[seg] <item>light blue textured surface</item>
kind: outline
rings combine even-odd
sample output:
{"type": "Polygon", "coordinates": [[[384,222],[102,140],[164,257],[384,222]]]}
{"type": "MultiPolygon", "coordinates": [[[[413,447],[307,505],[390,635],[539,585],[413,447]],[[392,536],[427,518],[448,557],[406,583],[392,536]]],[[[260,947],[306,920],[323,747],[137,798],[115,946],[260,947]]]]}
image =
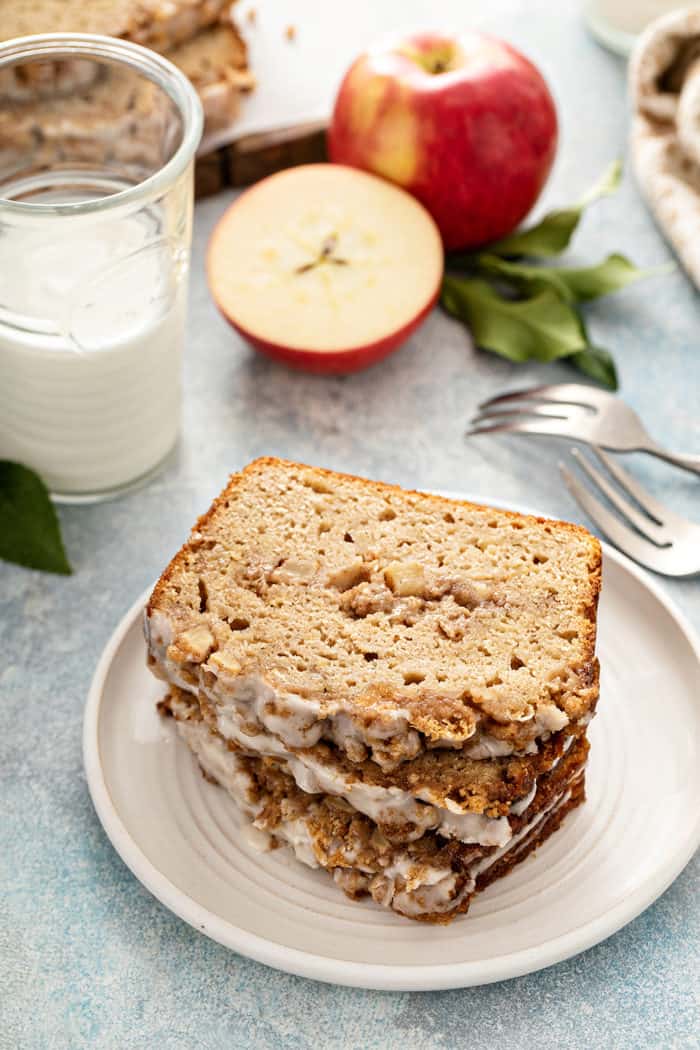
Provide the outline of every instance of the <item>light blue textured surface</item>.
{"type": "MultiPolygon", "coordinates": [[[[0,1047],[45,1050],[86,1047],[161,1050],[184,1048],[426,1048],[687,1048],[700,1046],[697,987],[700,976],[698,897],[700,866],[697,858],[653,907],[606,943],[549,970],[504,984],[447,993],[381,994],[332,987],[281,974],[236,956],[196,933],[154,901],[119,861],[93,814],[82,771],[80,743],[82,709],[94,665],[118,618],[161,569],[230,472],[261,453],[278,454],[415,486],[462,490],[535,505],[557,516],[581,518],[558,479],[556,465],[566,446],[534,439],[463,440],[464,423],[478,400],[512,385],[571,377],[563,366],[518,368],[472,348],[461,326],[436,313],[404,349],[375,369],[347,379],[321,379],[289,372],[249,352],[216,314],[201,276],[206,236],[230,197],[222,196],[198,205],[187,362],[184,437],[176,463],[151,486],[117,502],[59,512],[76,575],[60,580],[0,564],[0,689],[3,727],[0,746],[0,1047]]],[[[681,272],[651,281],[588,310],[591,330],[618,358],[624,395],[671,448],[700,452],[700,332],[697,295],[681,272]]],[[[598,175],[610,159],[625,152],[626,121],[623,66],[588,40],[572,5],[526,4],[527,14],[489,15],[487,25],[524,48],[544,68],[557,96],[563,125],[560,157],[545,202],[569,202],[598,175]]],[[[622,249],[644,266],[666,261],[667,251],[628,176],[620,193],[591,212],[576,242],[576,258],[585,259],[622,249]]],[[[698,479],[635,458],[630,467],[663,498],[700,520],[698,479]]],[[[700,628],[700,583],[664,583],[666,590],[700,628]]]]}

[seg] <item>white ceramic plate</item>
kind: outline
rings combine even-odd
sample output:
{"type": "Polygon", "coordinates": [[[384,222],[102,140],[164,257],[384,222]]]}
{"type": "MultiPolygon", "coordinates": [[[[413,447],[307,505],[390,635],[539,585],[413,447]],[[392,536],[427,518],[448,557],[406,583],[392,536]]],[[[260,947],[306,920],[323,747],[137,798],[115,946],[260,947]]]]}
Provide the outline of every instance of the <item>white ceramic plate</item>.
{"type": "Polygon", "coordinates": [[[687,623],[647,575],[606,545],[599,619],[599,654],[603,670],[598,714],[592,725],[586,803],[569,816],[559,832],[513,872],[475,898],[469,913],[443,928],[414,923],[370,903],[349,901],[324,872],[306,869],[284,848],[267,854],[255,852],[240,833],[236,809],[224,791],[206,782],[169,721],[159,717],[154,706],[164,689],[146,669],[141,615],[146,596],[141,596],[121,622],[100,659],[89,694],[84,723],[84,760],[93,803],[109,838],[133,873],[162,903],[201,932],[244,955],[289,972],[324,981],[379,989],[420,990],[468,986],[514,977],[554,964],[603,940],[639,914],[663,892],[689,860],[700,841],[700,647],[687,623]]]}

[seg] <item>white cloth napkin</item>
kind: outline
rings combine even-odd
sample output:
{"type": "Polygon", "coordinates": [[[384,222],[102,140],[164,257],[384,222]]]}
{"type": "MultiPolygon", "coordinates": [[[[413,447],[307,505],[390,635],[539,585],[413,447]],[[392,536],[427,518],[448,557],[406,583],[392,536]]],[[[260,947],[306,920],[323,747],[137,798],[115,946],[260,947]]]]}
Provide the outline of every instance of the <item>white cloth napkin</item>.
{"type": "Polygon", "coordinates": [[[631,136],[632,162],[639,185],[662,230],[672,244],[692,280],[700,289],[700,7],[675,12],[652,23],[637,41],[630,63],[630,89],[634,112],[631,136]]]}

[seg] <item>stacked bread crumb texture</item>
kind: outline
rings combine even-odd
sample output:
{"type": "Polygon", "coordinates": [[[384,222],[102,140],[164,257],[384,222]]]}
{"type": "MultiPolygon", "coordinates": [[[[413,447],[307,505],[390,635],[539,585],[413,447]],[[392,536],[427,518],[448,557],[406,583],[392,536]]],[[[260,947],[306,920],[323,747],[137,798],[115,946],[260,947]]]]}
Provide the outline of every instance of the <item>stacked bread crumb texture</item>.
{"type": "Polygon", "coordinates": [[[583,800],[587,728],[598,698],[598,666],[594,653],[600,569],[600,545],[583,528],[431,496],[278,460],[263,458],[233,477],[163,574],[147,606],[145,622],[151,668],[170,688],[160,710],[175,717],[178,730],[208,776],[228,791],[243,815],[268,836],[269,845],[289,845],[304,864],[327,869],[349,897],[366,896],[411,918],[441,923],[468,909],[472,895],[523,859],[583,800]]]}

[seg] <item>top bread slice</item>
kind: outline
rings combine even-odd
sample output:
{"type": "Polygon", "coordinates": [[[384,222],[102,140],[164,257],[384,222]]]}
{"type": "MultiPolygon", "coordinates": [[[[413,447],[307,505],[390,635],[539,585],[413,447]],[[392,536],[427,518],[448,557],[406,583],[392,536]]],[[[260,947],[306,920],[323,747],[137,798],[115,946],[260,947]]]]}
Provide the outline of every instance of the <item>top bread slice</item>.
{"type": "Polygon", "coordinates": [[[160,677],[191,692],[203,691],[211,702],[247,712],[251,732],[272,731],[289,747],[311,746],[323,738],[342,748],[353,762],[370,758],[388,769],[430,747],[469,747],[474,758],[536,750],[538,739],[590,718],[598,696],[598,665],[594,654],[601,559],[599,542],[581,527],[443,498],[272,458],[262,458],[235,475],[163,573],[148,603],[145,620],[151,666],[160,677]]]}

